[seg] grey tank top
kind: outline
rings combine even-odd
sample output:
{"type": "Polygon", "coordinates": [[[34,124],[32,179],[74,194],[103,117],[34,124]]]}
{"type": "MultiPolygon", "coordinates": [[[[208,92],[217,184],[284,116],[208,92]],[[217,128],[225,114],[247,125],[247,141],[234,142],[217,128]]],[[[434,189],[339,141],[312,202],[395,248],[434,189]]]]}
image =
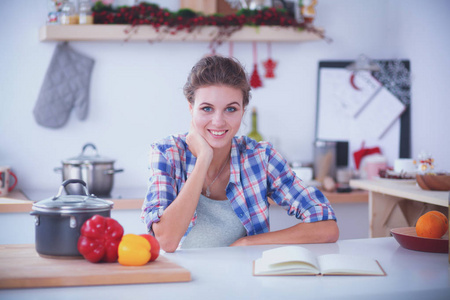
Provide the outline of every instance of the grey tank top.
{"type": "Polygon", "coordinates": [[[213,200],[202,195],[200,195],[199,201],[196,209],[197,215],[196,223],[185,238],[181,246],[182,249],[195,248],[223,247],[228,246],[240,238],[247,235],[246,230],[232,208],[229,200],[213,200]]]}

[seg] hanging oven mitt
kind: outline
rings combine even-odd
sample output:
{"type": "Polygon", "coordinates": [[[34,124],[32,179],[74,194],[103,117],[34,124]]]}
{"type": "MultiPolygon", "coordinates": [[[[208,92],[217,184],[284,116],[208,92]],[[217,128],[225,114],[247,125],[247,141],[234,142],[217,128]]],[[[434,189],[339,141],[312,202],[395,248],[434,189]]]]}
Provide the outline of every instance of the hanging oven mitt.
{"type": "Polygon", "coordinates": [[[359,168],[363,157],[374,154],[381,154],[381,151],[379,147],[367,148],[365,148],[365,143],[363,142],[361,146],[361,149],[353,153],[353,155],[357,171],[359,168]]]}
{"type": "Polygon", "coordinates": [[[66,43],[62,43],[57,45],[44,79],[38,98],[33,111],[34,116],[37,123],[43,126],[53,128],[58,128],[66,124],[70,115],[72,109],[74,109],[78,119],[83,120],[87,117],[89,100],[89,93],[91,72],[94,64],[94,60],[75,51],[66,43]]]}

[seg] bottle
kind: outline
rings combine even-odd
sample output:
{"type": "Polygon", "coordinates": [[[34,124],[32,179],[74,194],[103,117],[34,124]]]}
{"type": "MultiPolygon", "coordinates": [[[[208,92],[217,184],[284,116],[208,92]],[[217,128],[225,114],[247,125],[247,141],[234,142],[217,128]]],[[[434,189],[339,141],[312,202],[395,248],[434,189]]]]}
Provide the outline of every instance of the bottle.
{"type": "Polygon", "coordinates": [[[257,129],[257,112],[256,107],[253,107],[252,110],[252,128],[248,136],[249,137],[259,142],[263,140],[263,138],[257,129]]]}
{"type": "Polygon", "coordinates": [[[70,1],[67,0],[62,4],[60,17],[60,21],[61,25],[71,25],[78,24],[78,16],[75,5],[70,1]]]}
{"type": "Polygon", "coordinates": [[[79,24],[93,24],[93,19],[90,2],[86,0],[82,0],[80,3],[79,8],[79,24]]]}
{"type": "Polygon", "coordinates": [[[48,0],[47,3],[48,10],[47,19],[47,24],[50,25],[57,25],[60,23],[59,22],[58,18],[60,5],[62,3],[58,3],[54,0],[48,0]]]}

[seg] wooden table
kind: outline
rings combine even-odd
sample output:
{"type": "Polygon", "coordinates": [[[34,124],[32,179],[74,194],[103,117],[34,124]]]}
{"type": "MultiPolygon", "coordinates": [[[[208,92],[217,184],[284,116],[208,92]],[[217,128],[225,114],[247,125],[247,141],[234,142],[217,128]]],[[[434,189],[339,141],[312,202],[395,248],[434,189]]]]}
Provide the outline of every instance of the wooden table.
{"type": "Polygon", "coordinates": [[[351,187],[369,191],[369,237],[381,237],[390,236],[390,230],[393,228],[414,226],[418,218],[427,211],[434,210],[440,211],[448,216],[449,192],[422,190],[414,181],[388,180],[379,179],[377,180],[350,180],[351,187]]]}

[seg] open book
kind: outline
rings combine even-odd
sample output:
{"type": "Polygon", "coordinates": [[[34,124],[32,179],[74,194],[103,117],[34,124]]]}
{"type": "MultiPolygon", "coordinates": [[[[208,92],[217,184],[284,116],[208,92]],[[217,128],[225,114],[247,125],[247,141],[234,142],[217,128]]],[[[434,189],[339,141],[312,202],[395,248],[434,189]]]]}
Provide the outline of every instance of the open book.
{"type": "Polygon", "coordinates": [[[261,258],[254,261],[253,275],[374,275],[385,276],[386,274],[377,261],[368,257],[337,254],[330,254],[317,256],[311,251],[303,247],[291,245],[264,251],[261,258]]]}

